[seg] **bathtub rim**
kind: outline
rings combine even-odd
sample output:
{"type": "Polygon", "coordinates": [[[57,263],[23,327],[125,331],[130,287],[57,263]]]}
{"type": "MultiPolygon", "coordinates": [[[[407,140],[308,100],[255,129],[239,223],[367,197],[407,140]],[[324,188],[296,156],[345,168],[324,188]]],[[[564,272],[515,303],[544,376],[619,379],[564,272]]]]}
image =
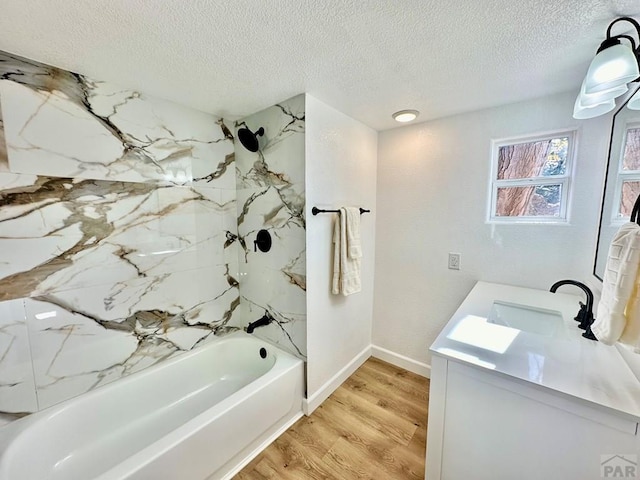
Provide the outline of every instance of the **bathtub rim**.
{"type": "MultiPolygon", "coordinates": [[[[21,447],[21,437],[28,432],[33,424],[47,421],[80,403],[89,403],[97,396],[101,396],[112,387],[123,388],[140,379],[153,374],[162,368],[178,363],[187,361],[194,356],[202,354],[203,350],[236,340],[247,341],[260,345],[267,345],[275,357],[274,363],[266,372],[201,413],[124,459],[109,469],[99,474],[96,480],[112,478],[114,473],[120,473],[120,467],[134,464],[133,460],[137,459],[135,465],[139,467],[152,461],[178,444],[186,437],[185,433],[198,431],[219,416],[229,411],[241,398],[245,398],[248,392],[260,391],[270,381],[281,377],[297,367],[300,362],[304,365],[303,360],[287,352],[273,343],[242,331],[236,331],[212,340],[201,346],[107,384],[88,392],[73,397],[0,427],[0,479],[8,478],[9,468],[15,460],[15,451],[21,447]],[[155,454],[149,455],[151,448],[157,449],[155,454]],[[139,458],[149,457],[143,463],[139,458]]],[[[121,475],[135,472],[130,468],[121,475]]],[[[301,411],[303,397],[299,399],[301,411]]]]}
{"type": "MultiPolygon", "coordinates": [[[[286,360],[284,365],[277,369],[277,374],[273,372],[278,368],[278,359],[271,369],[260,377],[200,414],[194,417],[158,440],[132,455],[94,479],[95,480],[109,480],[134,473],[169,451],[191,435],[208,427],[210,423],[232,410],[235,406],[249,395],[259,395],[270,383],[290,374],[300,366],[302,360],[285,352],[291,358],[286,360]],[[153,455],[149,455],[152,446],[154,450],[153,455]]],[[[292,405],[289,411],[296,409],[302,417],[302,403],[303,397],[299,397],[299,406],[292,405]]],[[[287,414],[276,420],[281,421],[287,414]]]]}
{"type": "MultiPolygon", "coordinates": [[[[258,342],[263,342],[275,348],[278,354],[283,354],[293,356],[273,343],[248,334],[242,330],[238,330],[220,337],[216,337],[202,345],[174,356],[138,371],[125,376],[103,385],[69,398],[63,401],[45,408],[36,412],[30,413],[24,417],[10,422],[4,425],[0,426],[0,447],[4,446],[2,442],[6,432],[10,431],[15,425],[24,426],[33,422],[33,417],[41,418],[44,417],[50,418],[68,408],[71,403],[79,401],[85,402],[94,396],[101,394],[105,388],[110,388],[114,386],[122,386],[132,382],[138,379],[151,374],[160,368],[184,361],[191,357],[200,353],[205,349],[224,343],[228,343],[231,339],[238,338],[253,339],[258,342]]],[[[6,450],[0,450],[0,461],[5,451],[6,450]]],[[[278,356],[275,357],[277,362],[278,356]]]]}

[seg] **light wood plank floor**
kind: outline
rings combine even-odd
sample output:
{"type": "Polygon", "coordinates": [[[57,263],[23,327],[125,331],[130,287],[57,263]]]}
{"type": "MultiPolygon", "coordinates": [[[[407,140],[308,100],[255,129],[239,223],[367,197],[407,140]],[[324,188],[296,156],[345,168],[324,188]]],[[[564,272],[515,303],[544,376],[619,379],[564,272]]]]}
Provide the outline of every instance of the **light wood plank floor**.
{"type": "Polygon", "coordinates": [[[370,358],[347,380],[309,417],[303,417],[241,471],[234,480],[253,480],[276,479],[281,480],[330,479],[346,480],[355,479],[395,480],[410,479],[424,480],[429,380],[376,359],[370,358]]]}

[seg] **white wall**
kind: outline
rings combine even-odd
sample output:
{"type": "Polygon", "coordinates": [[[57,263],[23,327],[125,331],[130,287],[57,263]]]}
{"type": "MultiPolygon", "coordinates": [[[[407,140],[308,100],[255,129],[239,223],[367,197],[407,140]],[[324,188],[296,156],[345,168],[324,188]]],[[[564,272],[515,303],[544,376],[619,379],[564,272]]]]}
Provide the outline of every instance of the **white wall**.
{"type": "Polygon", "coordinates": [[[451,117],[383,132],[379,134],[377,204],[377,216],[373,344],[428,364],[430,360],[428,347],[477,280],[548,289],[554,281],[564,278],[591,281],[594,248],[608,145],[611,115],[587,121],[572,120],[574,93],[571,93],[451,117]],[[491,140],[568,128],[578,130],[578,145],[569,225],[491,225],[485,223],[491,160],[491,140]],[[447,270],[447,252],[462,253],[461,271],[447,270]]]}
{"type": "Polygon", "coordinates": [[[306,95],[306,175],[307,321],[307,398],[314,409],[340,382],[344,374],[368,356],[371,339],[375,248],[377,132],[312,97],[306,95]],[[336,214],[320,214],[314,217],[310,211],[314,205],[320,208],[337,208],[341,206],[359,206],[372,210],[361,217],[361,231],[363,248],[362,271],[362,291],[347,297],[330,294],[332,263],[332,229],[336,214]]]}

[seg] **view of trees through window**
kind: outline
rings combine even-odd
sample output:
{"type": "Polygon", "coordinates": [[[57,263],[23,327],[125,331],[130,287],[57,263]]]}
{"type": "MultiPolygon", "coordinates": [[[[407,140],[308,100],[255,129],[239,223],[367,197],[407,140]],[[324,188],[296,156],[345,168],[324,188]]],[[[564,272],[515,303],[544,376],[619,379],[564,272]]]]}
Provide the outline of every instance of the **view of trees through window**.
{"type": "Polygon", "coordinates": [[[640,194],[640,128],[636,127],[627,129],[625,141],[624,151],[622,159],[622,170],[620,174],[622,181],[621,195],[619,209],[619,217],[630,217],[634,203],[640,194]]]}
{"type": "Polygon", "coordinates": [[[569,137],[565,136],[532,142],[503,145],[498,148],[497,180],[495,216],[503,216],[516,217],[522,216],[535,217],[558,217],[561,213],[561,205],[567,172],[569,137]],[[560,182],[555,179],[562,178],[560,182]]]}

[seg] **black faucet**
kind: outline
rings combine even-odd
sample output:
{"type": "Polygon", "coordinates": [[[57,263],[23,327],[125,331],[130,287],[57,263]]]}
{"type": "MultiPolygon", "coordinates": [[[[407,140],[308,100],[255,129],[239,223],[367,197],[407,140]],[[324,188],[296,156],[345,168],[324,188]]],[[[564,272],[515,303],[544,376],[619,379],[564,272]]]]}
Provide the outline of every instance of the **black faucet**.
{"type": "Polygon", "coordinates": [[[246,329],[246,332],[250,334],[253,333],[254,329],[258,327],[265,326],[271,323],[275,319],[269,314],[268,310],[261,318],[253,322],[249,323],[249,324],[246,329]]]}
{"type": "Polygon", "coordinates": [[[583,290],[586,295],[586,304],[579,302],[580,306],[580,310],[574,319],[580,322],[578,327],[586,331],[581,335],[585,338],[598,341],[597,339],[591,330],[591,326],[595,320],[593,314],[593,309],[594,297],[592,292],[589,287],[582,283],[574,280],[566,279],[568,280],[561,280],[553,284],[550,289],[550,292],[555,293],[560,286],[565,285],[572,285],[578,287],[583,290]]]}

